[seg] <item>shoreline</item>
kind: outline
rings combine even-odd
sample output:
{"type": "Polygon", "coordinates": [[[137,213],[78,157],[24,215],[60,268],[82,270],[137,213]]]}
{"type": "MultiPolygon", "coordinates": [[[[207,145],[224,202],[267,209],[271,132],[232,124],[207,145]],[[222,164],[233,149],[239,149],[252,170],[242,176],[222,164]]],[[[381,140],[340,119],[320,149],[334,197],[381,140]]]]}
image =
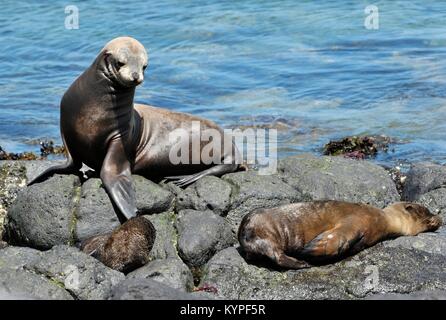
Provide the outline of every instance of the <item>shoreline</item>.
{"type": "MultiPolygon", "coordinates": [[[[258,207],[270,207],[293,202],[317,200],[326,198],[367,203],[380,207],[405,199],[423,204],[446,219],[446,166],[423,163],[413,164],[407,176],[401,195],[386,169],[368,161],[337,157],[302,154],[280,160],[278,173],[270,176],[261,176],[252,171],[227,174],[221,178],[207,176],[183,190],[171,184],[156,184],[142,177],[134,176],[139,208],[156,227],[157,237],[149,264],[126,275],[110,269],[71,246],[77,241],[115,228],[119,223],[99,179],[91,178],[82,183],[74,176],[56,176],[40,184],[25,189],[25,182],[55,162],[51,161],[0,161],[1,187],[3,211],[8,213],[6,229],[10,246],[0,251],[0,261],[6,261],[6,266],[0,268],[7,274],[14,263],[28,263],[23,255],[29,251],[45,270],[64,283],[68,278],[48,269],[52,260],[58,268],[66,268],[67,264],[78,266],[82,264],[93,265],[109,280],[107,287],[103,288],[98,298],[136,299],[134,292],[138,291],[143,298],[148,299],[161,290],[166,298],[176,299],[185,295],[189,298],[232,299],[374,299],[376,295],[401,293],[418,295],[424,290],[426,295],[432,294],[431,290],[446,290],[446,280],[443,275],[446,262],[446,233],[444,225],[439,232],[421,234],[415,237],[402,237],[381,243],[354,256],[333,264],[295,271],[279,271],[248,264],[239,252],[235,235],[239,222],[245,214],[258,207]],[[371,289],[364,284],[368,276],[364,271],[377,267],[382,280],[371,289]],[[12,251],[18,258],[12,262],[5,259],[12,251]]],[[[86,299],[85,292],[76,292],[75,299],[86,299]]],[[[25,285],[27,280],[20,280],[17,289],[25,285]]],[[[91,272],[92,265],[84,272],[91,272]]]]}

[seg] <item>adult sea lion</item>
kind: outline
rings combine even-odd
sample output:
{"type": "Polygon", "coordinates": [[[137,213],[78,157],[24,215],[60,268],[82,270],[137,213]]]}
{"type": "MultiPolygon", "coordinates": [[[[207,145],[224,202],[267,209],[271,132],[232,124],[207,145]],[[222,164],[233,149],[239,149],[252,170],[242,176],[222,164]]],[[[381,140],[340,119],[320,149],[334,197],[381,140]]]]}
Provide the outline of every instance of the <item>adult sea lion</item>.
{"type": "MultiPolygon", "coordinates": [[[[192,136],[194,131],[192,121],[199,121],[201,131],[212,129],[216,130],[224,137],[223,131],[213,122],[187,114],[140,104],[133,104],[135,89],[144,79],[144,71],[148,64],[148,56],[143,45],[133,38],[127,37],[119,37],[109,42],[101,51],[90,67],[81,74],[64,94],[61,103],[60,127],[62,139],[67,151],[67,160],[65,164],[51,167],[31,181],[29,185],[42,181],[55,174],[67,174],[78,173],[83,163],[99,173],[106,190],[119,211],[128,219],[136,215],[135,194],[130,174],[135,173],[156,180],[168,176],[180,186],[184,186],[193,182],[206,175],[221,175],[238,170],[239,166],[236,160],[239,154],[234,144],[230,148],[222,148],[216,157],[222,161],[218,163],[204,163],[200,157],[199,162],[192,164],[194,149],[189,147],[188,163],[173,164],[168,156],[172,148],[176,148],[180,142],[169,140],[169,133],[180,127],[186,135],[192,136]]],[[[206,144],[202,141],[199,145],[200,153],[206,144]]]]}
{"type": "Polygon", "coordinates": [[[94,257],[110,268],[126,273],[134,270],[148,263],[149,261],[149,255],[154,243],[156,235],[155,229],[151,222],[142,216],[139,216],[128,220],[112,232],[102,235],[95,236],[85,240],[81,244],[81,250],[86,253],[94,257]]]}
{"type": "Polygon", "coordinates": [[[268,209],[258,209],[250,213],[243,218],[238,231],[238,238],[242,248],[245,252],[247,259],[266,258],[283,268],[299,269],[311,266],[311,262],[323,263],[333,261],[354,254],[383,240],[405,235],[415,235],[419,233],[438,229],[442,223],[441,218],[430,213],[428,209],[418,204],[403,202],[392,204],[382,210],[369,205],[337,201],[317,201],[313,202],[291,204],[268,209]]]}

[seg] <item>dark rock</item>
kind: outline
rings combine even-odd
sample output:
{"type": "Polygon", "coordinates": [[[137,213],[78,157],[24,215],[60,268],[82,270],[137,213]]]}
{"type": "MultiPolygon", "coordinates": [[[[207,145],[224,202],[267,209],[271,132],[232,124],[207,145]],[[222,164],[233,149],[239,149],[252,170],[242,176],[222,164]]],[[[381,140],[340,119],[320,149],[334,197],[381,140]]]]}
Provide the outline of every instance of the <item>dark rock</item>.
{"type": "Polygon", "coordinates": [[[217,177],[212,176],[208,176],[202,178],[193,184],[184,189],[179,188],[172,183],[165,184],[164,187],[173,192],[176,197],[176,207],[177,211],[188,209],[199,210],[197,211],[211,210],[220,215],[223,216],[228,212],[230,205],[230,200],[232,189],[229,183],[217,177]]]}
{"type": "Polygon", "coordinates": [[[400,247],[410,249],[414,249],[434,254],[445,255],[446,257],[446,237],[438,233],[429,232],[427,233],[422,233],[416,236],[410,236],[400,237],[391,241],[385,241],[382,246],[389,247],[400,247]]]}
{"type": "Polygon", "coordinates": [[[135,186],[137,207],[141,214],[148,214],[159,213],[172,210],[174,202],[174,195],[170,192],[164,188],[153,182],[141,176],[133,175],[133,181],[135,186]]]}
{"type": "Polygon", "coordinates": [[[146,215],[144,217],[148,219],[154,225],[156,232],[156,237],[155,242],[152,249],[150,253],[150,260],[160,259],[175,258],[179,258],[176,250],[177,244],[177,233],[174,226],[175,216],[174,212],[166,212],[158,214],[146,215]]]}
{"type": "Polygon", "coordinates": [[[110,199],[102,185],[101,179],[96,178],[91,178],[85,182],[82,186],[79,209],[76,215],[76,240],[81,241],[94,236],[104,234],[112,231],[120,225],[120,222],[111,202],[110,199]]]}
{"type": "Polygon", "coordinates": [[[443,224],[446,224],[446,188],[439,188],[428,192],[420,196],[416,202],[417,202],[425,206],[433,213],[441,215],[443,220],[443,224]]]}
{"type": "Polygon", "coordinates": [[[64,289],[57,281],[45,275],[37,273],[27,268],[41,259],[42,253],[36,250],[28,248],[8,247],[0,251],[0,299],[58,299],[69,300],[73,299],[69,292],[64,289]]]}
{"type": "Polygon", "coordinates": [[[151,279],[160,282],[173,288],[185,291],[190,291],[193,287],[193,277],[189,268],[178,258],[169,258],[167,259],[163,259],[155,260],[144,266],[128,274],[127,278],[151,279]]]}
{"type": "Polygon", "coordinates": [[[366,203],[382,208],[389,204],[400,200],[396,187],[386,171],[381,167],[366,161],[361,161],[337,157],[317,157],[307,154],[286,158],[279,163],[279,174],[286,182],[301,192],[308,198],[312,200],[323,200],[327,199],[353,202],[366,203]]]}
{"type": "Polygon", "coordinates": [[[178,215],[176,225],[178,232],[178,251],[181,258],[190,266],[197,267],[202,265],[208,261],[215,253],[230,246],[235,243],[235,238],[228,223],[221,217],[208,210],[209,211],[182,210],[178,215]]]}
{"type": "Polygon", "coordinates": [[[228,248],[216,254],[207,264],[201,284],[216,287],[218,291],[218,296],[227,299],[357,299],[380,293],[407,293],[420,290],[446,289],[446,275],[444,271],[446,264],[445,256],[401,247],[387,247],[382,244],[378,244],[374,247],[363,251],[354,256],[334,264],[306,269],[283,272],[269,270],[265,268],[247,264],[236,248],[228,248]]]}
{"type": "Polygon", "coordinates": [[[285,183],[277,175],[260,175],[254,171],[240,172],[227,174],[223,176],[223,180],[227,181],[232,185],[231,208],[227,216],[229,222],[234,233],[236,233],[239,225],[243,217],[248,213],[255,209],[262,207],[272,207],[298,201],[303,200],[301,193],[285,183]]]}
{"type": "Polygon", "coordinates": [[[415,201],[419,199],[422,195],[431,191],[442,187],[446,187],[446,166],[444,166],[432,163],[427,163],[418,163],[411,166],[411,168],[407,174],[407,179],[406,179],[402,197],[404,200],[411,201],[415,201]]]}
{"type": "Polygon", "coordinates": [[[206,208],[215,212],[220,215],[224,215],[228,211],[230,204],[230,199],[232,190],[231,185],[227,182],[219,178],[212,176],[208,176],[199,180],[195,183],[195,187],[197,194],[206,204],[206,208]]]}
{"type": "Polygon", "coordinates": [[[423,291],[417,291],[412,293],[400,294],[379,294],[373,295],[367,298],[367,300],[446,300],[446,291],[442,290],[425,290],[423,291]]]}
{"type": "Polygon", "coordinates": [[[41,274],[60,284],[64,289],[69,291],[74,296],[79,299],[90,299],[95,300],[108,298],[112,288],[125,279],[124,274],[106,267],[97,260],[73,247],[65,246],[55,246],[52,249],[41,254],[41,259],[27,266],[28,269],[32,269],[36,273],[41,274]]]}
{"type": "Polygon", "coordinates": [[[41,183],[33,185],[23,190],[19,193],[15,202],[10,208],[8,212],[7,235],[10,243],[29,246],[34,248],[43,249],[48,249],[57,244],[66,244],[74,242],[75,213],[77,209],[77,204],[80,193],[80,181],[78,177],[73,175],[55,175],[55,176],[41,183]]]}
{"type": "Polygon", "coordinates": [[[4,225],[7,212],[9,208],[16,198],[19,191],[26,186],[26,179],[25,168],[18,163],[11,161],[0,161],[0,240],[3,236],[4,225]]]}
{"type": "Polygon", "coordinates": [[[114,300],[195,300],[200,298],[200,297],[168,286],[160,282],[151,279],[129,278],[113,288],[111,299],[114,300]]]}

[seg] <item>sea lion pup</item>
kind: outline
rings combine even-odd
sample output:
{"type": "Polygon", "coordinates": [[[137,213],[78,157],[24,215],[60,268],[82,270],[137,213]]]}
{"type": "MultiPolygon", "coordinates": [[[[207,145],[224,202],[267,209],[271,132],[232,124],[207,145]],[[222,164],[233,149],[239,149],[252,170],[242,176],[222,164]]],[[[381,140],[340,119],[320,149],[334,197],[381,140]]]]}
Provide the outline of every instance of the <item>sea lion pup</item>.
{"type": "MultiPolygon", "coordinates": [[[[116,208],[128,219],[136,215],[135,194],[131,176],[132,172],[153,180],[160,180],[168,176],[180,186],[185,186],[207,175],[219,176],[239,169],[240,156],[234,143],[222,146],[220,150],[213,152],[211,162],[206,161],[200,157],[196,159],[198,151],[193,147],[192,138],[197,136],[197,121],[199,124],[198,133],[211,131],[219,133],[224,142],[224,131],[213,122],[187,114],[140,104],[133,103],[136,86],[142,83],[148,62],[148,56],[143,45],[133,38],[127,37],[119,37],[109,42],[101,51],[90,67],[79,76],[64,94],[61,103],[60,127],[62,139],[67,152],[67,163],[51,167],[32,180],[29,185],[42,181],[55,174],[78,174],[83,163],[98,172],[104,186],[116,208]],[[178,128],[190,141],[191,147],[185,157],[188,161],[172,164],[170,150],[183,150],[179,147],[187,139],[179,140],[170,139],[169,133],[178,128]]],[[[199,140],[200,155],[207,143],[199,140]]]]}
{"type": "Polygon", "coordinates": [[[149,261],[149,254],[153,246],[155,240],[156,234],[155,228],[150,221],[140,216],[130,219],[110,233],[92,237],[82,242],[80,246],[82,251],[94,257],[110,268],[126,273],[130,272],[148,263],[149,261]]]}
{"type": "Polygon", "coordinates": [[[402,202],[390,205],[382,210],[369,205],[344,202],[340,201],[316,201],[304,203],[296,203],[269,209],[258,209],[250,213],[243,218],[238,231],[238,238],[247,259],[266,258],[283,268],[297,269],[310,267],[312,262],[320,264],[335,261],[347,256],[354,254],[383,240],[405,235],[416,235],[422,232],[433,231],[440,227],[442,223],[441,218],[430,213],[428,209],[418,204],[402,202]]]}

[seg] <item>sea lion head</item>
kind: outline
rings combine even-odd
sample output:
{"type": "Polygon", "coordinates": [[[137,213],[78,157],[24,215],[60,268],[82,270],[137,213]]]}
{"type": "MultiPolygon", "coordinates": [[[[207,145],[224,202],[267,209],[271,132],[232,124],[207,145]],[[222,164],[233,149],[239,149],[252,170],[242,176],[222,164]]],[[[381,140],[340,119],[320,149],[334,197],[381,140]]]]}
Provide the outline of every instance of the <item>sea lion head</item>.
{"type": "Polygon", "coordinates": [[[440,216],[432,214],[427,208],[419,204],[407,202],[399,202],[391,205],[385,208],[384,210],[390,213],[400,213],[408,225],[410,224],[413,230],[414,231],[410,233],[418,233],[428,231],[434,231],[438,229],[442,224],[442,220],[440,216]]]}
{"type": "Polygon", "coordinates": [[[124,87],[134,87],[142,83],[144,79],[144,72],[148,64],[148,55],[143,45],[135,39],[130,37],[119,37],[108,42],[102,50],[100,55],[103,68],[104,75],[113,82],[124,87]]]}

